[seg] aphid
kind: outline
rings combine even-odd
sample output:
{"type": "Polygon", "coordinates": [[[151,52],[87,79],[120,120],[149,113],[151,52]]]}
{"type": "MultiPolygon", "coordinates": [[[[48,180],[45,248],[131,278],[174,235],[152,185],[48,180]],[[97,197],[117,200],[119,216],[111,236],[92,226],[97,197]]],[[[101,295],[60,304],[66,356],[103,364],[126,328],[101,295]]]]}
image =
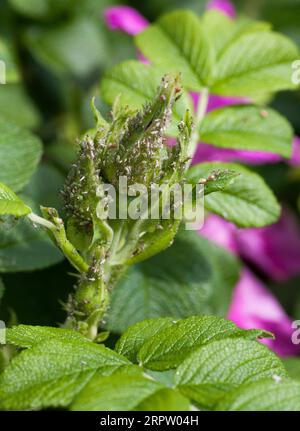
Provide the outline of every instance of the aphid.
{"type": "Polygon", "coordinates": [[[261,110],[263,111],[260,111],[260,116],[263,118],[267,118],[269,116],[269,112],[265,110],[261,110]]]}
{"type": "Polygon", "coordinates": [[[278,383],[283,379],[281,377],[277,375],[273,375],[272,377],[275,382],[278,383]]]}

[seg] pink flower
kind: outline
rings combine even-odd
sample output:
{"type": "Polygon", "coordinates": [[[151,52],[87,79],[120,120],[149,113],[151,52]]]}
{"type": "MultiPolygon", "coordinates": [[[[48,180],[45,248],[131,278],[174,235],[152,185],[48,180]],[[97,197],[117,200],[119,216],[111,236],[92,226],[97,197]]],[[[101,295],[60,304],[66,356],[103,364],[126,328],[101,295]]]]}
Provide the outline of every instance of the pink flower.
{"type": "Polygon", "coordinates": [[[108,26],[111,30],[120,30],[131,35],[135,35],[143,31],[149,24],[147,20],[136,10],[128,6],[116,6],[114,7],[108,8],[104,11],[104,15],[106,22],[108,26]]]}
{"type": "Polygon", "coordinates": [[[278,162],[282,160],[281,156],[277,155],[277,154],[260,151],[239,150],[235,149],[220,148],[210,144],[203,143],[199,143],[195,154],[193,160],[193,164],[209,161],[214,161],[229,162],[238,161],[243,162],[249,164],[258,165],[268,163],[274,163],[278,162]]]}
{"type": "Polygon", "coordinates": [[[253,263],[262,271],[272,279],[278,281],[284,281],[297,274],[300,274],[300,228],[297,220],[293,214],[285,208],[280,219],[276,224],[262,228],[239,229],[237,237],[237,242],[240,255],[253,263]]]}
{"type": "MultiPolygon", "coordinates": [[[[252,165],[257,165],[269,163],[276,163],[285,160],[280,155],[268,152],[260,151],[243,150],[222,148],[200,141],[193,159],[193,164],[209,161],[214,161],[229,162],[236,161],[246,163],[252,165]]],[[[210,95],[206,112],[210,112],[216,109],[228,106],[251,103],[251,102],[248,98],[242,97],[230,97],[214,95],[210,95]]],[[[296,137],[293,144],[293,155],[289,162],[292,165],[300,164],[300,139],[296,137]]],[[[196,93],[191,93],[195,109],[197,109],[198,104],[202,94],[196,93]]]]}
{"type": "Polygon", "coordinates": [[[234,225],[218,216],[212,214],[208,216],[199,234],[214,242],[226,249],[240,256],[250,262],[271,279],[280,282],[285,281],[294,276],[300,273],[300,226],[297,219],[290,210],[284,209],[279,221],[273,225],[261,228],[253,228],[239,229],[234,225]]]}
{"type": "MultiPolygon", "coordinates": [[[[213,145],[202,142],[200,142],[194,155],[193,164],[209,161],[219,161],[223,162],[240,161],[248,164],[252,164],[256,165],[268,163],[275,163],[282,160],[282,157],[276,154],[262,151],[255,151],[220,148],[213,145]]],[[[250,103],[250,99],[243,97],[236,97],[220,96],[211,94],[209,98],[208,105],[206,111],[207,113],[219,108],[230,106],[250,103]]],[[[197,93],[191,93],[191,94],[195,109],[197,109],[199,102],[201,98],[201,94],[197,93]]],[[[299,147],[299,154],[300,152],[300,145],[299,147]]]]}
{"type": "Polygon", "coordinates": [[[292,156],[290,160],[289,159],[289,164],[292,166],[299,166],[300,164],[300,138],[296,136],[295,136],[293,141],[292,150],[292,156]]]}
{"type": "Polygon", "coordinates": [[[276,299],[254,275],[245,267],[242,272],[240,280],[234,291],[233,298],[228,315],[228,318],[233,321],[239,326],[245,329],[250,329],[254,328],[263,329],[272,332],[275,336],[275,340],[267,339],[261,341],[281,356],[290,356],[300,353],[300,346],[294,345],[291,340],[291,336],[293,331],[292,326],[292,322],[276,299]]]}
{"type": "Polygon", "coordinates": [[[220,11],[230,18],[235,18],[236,16],[236,12],[234,7],[231,1],[229,0],[210,0],[207,5],[207,9],[209,10],[211,9],[215,9],[220,11]]]}
{"type": "Polygon", "coordinates": [[[236,236],[237,229],[235,225],[212,213],[205,221],[205,222],[199,233],[203,236],[212,241],[231,252],[237,254],[238,250],[236,236]]]}
{"type": "MultiPolygon", "coordinates": [[[[222,96],[211,94],[210,93],[208,104],[206,111],[207,113],[219,108],[221,108],[227,106],[242,104],[247,104],[251,102],[249,98],[232,96],[233,97],[226,96],[222,96]]],[[[197,109],[199,102],[201,98],[201,93],[198,93],[192,92],[191,95],[195,109],[197,109]]]]}
{"type": "MultiPolygon", "coordinates": [[[[239,229],[231,223],[216,215],[210,214],[199,233],[208,239],[216,243],[230,252],[245,257],[275,280],[283,280],[300,271],[300,229],[295,219],[289,211],[284,210],[281,220],[276,224],[266,228],[256,229],[239,229]]],[[[291,321],[278,302],[260,281],[244,266],[238,285],[236,285],[228,314],[228,318],[232,320],[239,326],[246,329],[259,328],[275,333],[276,339],[262,341],[281,356],[300,354],[300,346],[293,345],[291,341],[291,334],[293,330],[291,326],[291,321]]]]}

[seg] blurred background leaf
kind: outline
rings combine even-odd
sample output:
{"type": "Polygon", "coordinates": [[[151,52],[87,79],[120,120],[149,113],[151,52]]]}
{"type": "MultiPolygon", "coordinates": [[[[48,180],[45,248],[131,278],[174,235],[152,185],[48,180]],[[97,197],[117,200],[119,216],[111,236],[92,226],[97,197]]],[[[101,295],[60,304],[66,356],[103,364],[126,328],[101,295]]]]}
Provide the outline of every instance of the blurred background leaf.
{"type": "Polygon", "coordinates": [[[171,316],[181,318],[193,315],[210,314],[225,316],[231,299],[232,290],[239,277],[239,264],[235,258],[222,249],[203,238],[193,232],[183,232],[175,240],[174,244],[168,249],[134,267],[123,279],[112,293],[111,304],[108,319],[108,329],[117,332],[122,332],[129,326],[139,321],[149,318],[165,316],[171,316]]]}

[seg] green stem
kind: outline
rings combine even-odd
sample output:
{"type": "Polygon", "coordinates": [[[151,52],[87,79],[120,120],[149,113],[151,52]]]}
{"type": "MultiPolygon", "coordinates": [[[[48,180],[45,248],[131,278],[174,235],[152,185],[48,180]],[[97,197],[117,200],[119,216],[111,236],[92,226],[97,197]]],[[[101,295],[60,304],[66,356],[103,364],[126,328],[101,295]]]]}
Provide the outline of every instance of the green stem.
{"type": "Polygon", "coordinates": [[[45,228],[49,231],[51,238],[60,249],[65,256],[74,267],[81,273],[87,272],[89,267],[87,263],[86,263],[73,245],[73,244],[68,241],[65,230],[63,222],[58,216],[56,210],[48,208],[42,208],[42,212],[47,218],[51,218],[51,221],[45,218],[43,218],[33,213],[31,213],[27,216],[30,221],[41,226],[45,228]]]}
{"type": "Polygon", "coordinates": [[[196,113],[194,121],[195,121],[194,128],[194,129],[191,136],[190,143],[188,151],[188,156],[191,162],[196,151],[198,142],[199,142],[199,128],[205,116],[208,103],[209,99],[209,89],[205,87],[202,90],[200,99],[198,107],[196,113]]]}
{"type": "Polygon", "coordinates": [[[87,319],[88,330],[86,335],[92,340],[96,338],[98,334],[99,326],[105,315],[107,311],[109,303],[109,292],[107,286],[107,285],[104,280],[101,282],[100,291],[99,306],[95,311],[91,313],[87,319]]]}

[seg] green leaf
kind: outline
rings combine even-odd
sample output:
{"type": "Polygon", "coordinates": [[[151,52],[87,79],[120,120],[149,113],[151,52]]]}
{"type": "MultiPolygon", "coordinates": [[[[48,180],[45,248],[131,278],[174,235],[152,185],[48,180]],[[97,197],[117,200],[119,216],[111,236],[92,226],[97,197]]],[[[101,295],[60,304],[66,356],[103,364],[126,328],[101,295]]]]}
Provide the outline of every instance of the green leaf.
{"type": "Polygon", "coordinates": [[[104,39],[100,29],[100,23],[92,18],[83,17],[70,20],[55,26],[34,28],[27,32],[26,39],[28,47],[35,57],[48,68],[58,75],[72,75],[76,77],[84,77],[101,66],[106,48],[104,45],[104,39]]]}
{"type": "Polygon", "coordinates": [[[135,409],[141,411],[190,411],[190,404],[189,400],[185,397],[178,391],[174,389],[168,388],[164,388],[159,390],[140,403],[135,409]]]}
{"type": "Polygon", "coordinates": [[[259,31],[242,34],[239,38],[234,38],[231,42],[223,48],[214,67],[214,75],[210,83],[211,93],[232,96],[248,96],[253,97],[270,92],[296,88],[292,81],[291,76],[292,72],[291,65],[299,56],[298,50],[295,44],[286,37],[274,32],[259,31]]]}
{"type": "Polygon", "coordinates": [[[254,106],[233,106],[215,110],[209,113],[204,119],[201,125],[200,132],[200,137],[202,141],[212,144],[218,147],[239,149],[244,150],[255,150],[276,153],[288,158],[291,156],[291,149],[293,134],[292,128],[287,120],[275,111],[269,108],[266,109],[254,106]]]}
{"type": "Polygon", "coordinates": [[[49,267],[63,260],[63,256],[59,250],[55,247],[47,236],[46,233],[39,228],[35,228],[30,221],[25,219],[19,221],[15,227],[3,225],[0,225],[0,272],[14,272],[35,270],[49,267]]]}
{"type": "Polygon", "coordinates": [[[0,183],[0,215],[12,215],[16,217],[21,217],[26,215],[30,213],[31,209],[11,190],[5,185],[0,183]]]}
{"type": "Polygon", "coordinates": [[[147,375],[148,375],[156,380],[160,382],[164,385],[171,388],[174,386],[174,377],[175,369],[173,369],[162,371],[158,371],[147,369],[147,375]]]}
{"type": "Polygon", "coordinates": [[[141,108],[148,100],[152,100],[156,93],[157,88],[161,81],[162,73],[156,68],[150,65],[146,65],[134,60],[130,60],[121,63],[106,71],[101,81],[100,90],[101,97],[108,103],[112,105],[116,98],[116,97],[120,96],[121,103],[129,106],[135,109],[141,108]]]}
{"type": "Polygon", "coordinates": [[[231,392],[217,405],[216,410],[239,411],[300,411],[300,383],[292,380],[284,379],[280,381],[264,380],[246,385],[245,385],[231,392]]]}
{"type": "Polygon", "coordinates": [[[62,207],[62,202],[59,193],[63,186],[65,179],[64,175],[54,166],[50,164],[45,163],[41,163],[36,171],[23,191],[22,190],[22,195],[32,201],[34,201],[34,209],[38,213],[40,205],[49,207],[50,206],[60,210],[62,207]]]}
{"type": "Polygon", "coordinates": [[[199,347],[216,340],[220,340],[230,337],[243,337],[253,339],[257,337],[268,336],[268,334],[260,330],[253,330],[249,331],[238,328],[233,322],[214,316],[194,316],[178,322],[172,326],[161,331],[146,341],[142,346],[137,356],[140,363],[147,368],[155,370],[164,370],[177,367],[189,354],[199,347]]]}
{"type": "Polygon", "coordinates": [[[120,372],[117,372],[112,375],[107,377],[103,377],[99,375],[95,375],[77,397],[71,408],[73,410],[96,411],[126,411],[135,409],[141,402],[163,387],[160,383],[153,380],[142,375],[133,375],[120,372]]]}
{"type": "MultiPolygon", "coordinates": [[[[107,103],[112,104],[119,95],[121,105],[127,105],[134,109],[139,109],[154,98],[158,87],[160,85],[163,72],[155,67],[131,60],[122,63],[114,67],[106,72],[101,82],[100,92],[102,97],[107,103]]],[[[191,100],[187,94],[183,93],[175,105],[173,111],[173,121],[169,128],[168,134],[178,136],[178,124],[184,117],[187,109],[192,110],[191,100]]]]}
{"type": "Polygon", "coordinates": [[[7,329],[6,338],[7,344],[12,344],[24,348],[29,348],[33,347],[39,343],[50,339],[61,340],[71,340],[76,339],[89,342],[89,340],[84,338],[80,333],[73,330],[57,328],[53,327],[41,326],[19,325],[7,329]]]}
{"type": "MultiPolygon", "coordinates": [[[[6,272],[27,271],[45,268],[60,262],[64,258],[62,254],[52,243],[44,230],[36,227],[28,220],[24,219],[15,224],[10,226],[5,223],[0,225],[0,272],[6,272]]],[[[39,204],[56,207],[58,208],[61,204],[58,197],[58,192],[64,180],[63,176],[53,167],[46,165],[41,165],[34,175],[33,175],[22,196],[25,202],[30,204],[30,206],[35,212],[39,211],[39,204]]]]}
{"type": "Polygon", "coordinates": [[[2,116],[15,123],[21,127],[32,128],[37,126],[40,120],[39,114],[32,102],[25,92],[23,88],[20,84],[8,84],[0,86],[0,113],[2,118],[2,116]]]}
{"type": "MultiPolygon", "coordinates": [[[[25,2],[22,0],[9,0],[10,5],[12,6],[14,10],[23,15],[30,18],[37,19],[43,19],[52,18],[71,9],[73,4],[73,0],[65,0],[62,2],[59,0],[28,0],[25,2]]],[[[79,2],[77,0],[75,3],[79,2]]]]}
{"type": "Polygon", "coordinates": [[[35,170],[40,159],[42,147],[39,139],[28,131],[18,126],[14,123],[5,118],[0,117],[0,182],[2,182],[15,191],[22,189],[28,182],[35,170]]]}
{"type": "Polygon", "coordinates": [[[289,358],[283,359],[283,362],[286,369],[290,377],[297,380],[300,380],[300,358],[296,357],[291,357],[289,358]]]}
{"type": "Polygon", "coordinates": [[[225,169],[223,170],[213,170],[209,172],[207,176],[198,179],[198,182],[204,184],[205,188],[204,187],[204,192],[205,196],[213,192],[225,190],[232,185],[237,178],[240,174],[232,170],[225,169]]]}
{"type": "Polygon", "coordinates": [[[200,91],[205,86],[209,87],[212,93],[233,96],[242,96],[259,97],[267,93],[288,89],[296,88],[291,79],[291,63],[300,56],[297,47],[286,37],[269,30],[268,24],[243,20],[232,22],[216,13],[205,15],[202,20],[191,12],[185,11],[175,11],[164,16],[144,31],[136,36],[136,43],[146,57],[164,71],[174,71],[182,73],[184,86],[191,90],[200,91]]]}
{"type": "Polygon", "coordinates": [[[11,45],[5,40],[1,38],[0,39],[0,58],[3,62],[4,60],[5,68],[5,80],[6,84],[18,82],[20,79],[20,73],[19,73],[14,51],[11,45]]]}
{"type": "Polygon", "coordinates": [[[133,324],[148,318],[170,316],[177,318],[181,318],[193,315],[208,314],[226,315],[231,299],[231,292],[239,277],[239,264],[234,257],[219,247],[193,232],[183,232],[177,236],[173,245],[161,253],[139,264],[129,271],[113,291],[111,298],[111,305],[108,317],[108,329],[120,333],[133,324]]]}
{"type": "Polygon", "coordinates": [[[269,31],[271,28],[271,24],[263,22],[250,20],[249,18],[242,16],[238,17],[233,20],[218,10],[207,10],[202,17],[202,24],[205,32],[211,42],[213,48],[215,61],[218,60],[223,51],[227,47],[244,34],[261,31],[269,31]]]}
{"type": "Polygon", "coordinates": [[[137,354],[140,349],[145,342],[150,338],[161,332],[164,329],[173,326],[175,322],[172,318],[167,317],[165,318],[147,319],[141,322],[139,322],[127,329],[127,330],[121,337],[116,344],[115,349],[118,353],[123,355],[128,358],[132,362],[137,362],[137,354]]]}
{"type": "Polygon", "coordinates": [[[46,407],[68,406],[76,394],[80,392],[96,372],[102,375],[108,375],[129,362],[123,357],[103,346],[74,339],[66,340],[51,339],[39,343],[34,347],[23,351],[12,360],[10,364],[4,371],[0,377],[0,408],[9,410],[38,409],[46,407]]]}
{"type": "Polygon", "coordinates": [[[0,277],[0,302],[4,294],[5,288],[4,284],[2,279],[0,277]]]}
{"type": "Polygon", "coordinates": [[[163,71],[181,73],[184,86],[191,90],[200,91],[205,84],[211,72],[211,66],[212,56],[209,42],[200,20],[195,14],[189,11],[175,11],[161,17],[155,24],[150,26],[143,32],[137,35],[135,40],[142,53],[163,71]]]}
{"type": "Polygon", "coordinates": [[[213,162],[211,163],[204,163],[196,165],[189,170],[187,177],[190,182],[196,184],[200,178],[208,176],[211,171],[215,169],[229,169],[241,174],[231,186],[221,191],[209,194],[205,199],[205,206],[207,210],[217,214],[241,227],[261,227],[276,222],[280,214],[280,207],[273,193],[263,180],[259,175],[240,165],[233,163],[225,163],[213,162]]]}
{"type": "Polygon", "coordinates": [[[256,341],[239,338],[240,339],[227,339],[211,342],[192,353],[179,367],[175,374],[175,381],[177,386],[184,395],[193,400],[202,407],[207,408],[213,408],[216,403],[229,391],[243,384],[264,379],[270,377],[279,378],[288,376],[279,358],[265,346],[256,341]]]}

